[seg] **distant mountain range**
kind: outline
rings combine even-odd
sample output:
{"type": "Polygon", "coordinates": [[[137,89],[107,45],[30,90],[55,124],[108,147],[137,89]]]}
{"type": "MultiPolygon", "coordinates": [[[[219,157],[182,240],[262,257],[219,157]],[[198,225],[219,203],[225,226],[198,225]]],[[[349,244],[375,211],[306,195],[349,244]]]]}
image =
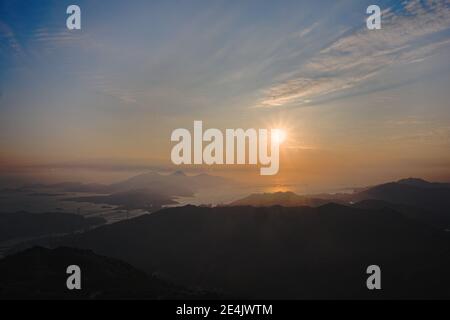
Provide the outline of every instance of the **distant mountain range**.
{"type": "MultiPolygon", "coordinates": [[[[125,210],[141,209],[150,212],[154,212],[167,205],[175,205],[179,203],[173,198],[183,195],[191,195],[203,188],[210,188],[234,185],[233,181],[221,177],[213,176],[207,174],[187,175],[180,171],[176,171],[166,175],[152,172],[139,175],[130,178],[110,185],[96,184],[86,184],[75,182],[64,182],[50,185],[38,184],[29,185],[16,189],[4,189],[0,192],[8,198],[12,193],[26,193],[30,196],[39,197],[58,197],[62,201],[72,201],[116,206],[112,209],[125,210]],[[67,197],[65,192],[73,192],[88,193],[88,195],[73,197],[67,197]]],[[[0,212],[0,242],[21,238],[31,238],[60,233],[68,233],[102,224],[107,221],[102,218],[86,218],[77,214],[58,212],[45,212],[37,214],[21,211],[19,212],[0,212]]]]}
{"type": "Polygon", "coordinates": [[[134,299],[203,299],[216,296],[206,292],[196,291],[171,284],[156,277],[152,277],[122,261],[98,255],[91,251],[63,247],[52,250],[40,247],[35,247],[0,260],[0,299],[134,299]],[[66,285],[66,268],[70,265],[77,265],[82,269],[81,290],[67,290],[66,285]]]}
{"type": "Polygon", "coordinates": [[[396,181],[360,189],[352,193],[328,194],[307,195],[301,196],[291,192],[280,192],[274,193],[254,194],[239,200],[235,201],[230,204],[232,206],[246,205],[260,207],[277,205],[289,207],[300,206],[311,206],[316,207],[331,202],[351,205],[357,207],[367,209],[375,209],[390,208],[409,216],[428,222],[443,228],[450,228],[450,183],[436,183],[428,182],[422,179],[412,178],[396,181]]]}
{"type": "MultiPolygon", "coordinates": [[[[17,246],[11,252],[18,252],[31,246],[39,245],[51,248],[66,247],[83,249],[126,262],[149,275],[157,274],[158,278],[187,287],[201,288],[200,292],[220,292],[222,296],[239,298],[310,299],[390,299],[425,298],[450,299],[450,252],[449,185],[411,178],[360,189],[350,194],[300,196],[293,193],[257,194],[222,207],[207,207],[187,206],[170,208],[78,233],[35,240],[17,246]],[[380,265],[382,272],[382,290],[369,291],[366,287],[366,268],[373,264],[380,265]]],[[[13,256],[0,260],[0,289],[5,282],[10,293],[20,283],[26,288],[31,280],[23,281],[19,274],[11,274],[12,282],[8,282],[9,271],[3,274],[1,270],[14,270],[15,263],[9,262],[13,256]]],[[[117,287],[124,292],[144,292],[135,279],[133,270],[117,287]],[[131,279],[125,288],[125,279],[131,279]]],[[[24,260],[30,271],[55,258],[44,254],[41,261],[27,253],[24,260]]],[[[89,290],[98,291],[94,280],[104,277],[95,270],[90,273],[94,281],[89,290]]],[[[109,268],[105,261],[92,259],[92,265],[97,265],[100,270],[109,268]]],[[[142,177],[124,185],[139,185],[142,177]]],[[[105,289],[104,294],[124,295],[105,289]]],[[[16,293],[27,297],[27,290],[16,293]]],[[[52,292],[64,298],[66,293],[52,292]]],[[[148,294],[147,297],[161,296],[148,294]]]]}
{"type": "Polygon", "coordinates": [[[288,207],[308,206],[315,207],[331,202],[329,201],[331,200],[298,195],[293,192],[276,192],[274,193],[264,193],[252,194],[248,196],[230,203],[229,206],[246,206],[265,207],[276,206],[276,205],[288,207]]]}
{"type": "MultiPolygon", "coordinates": [[[[205,174],[191,175],[187,175],[181,171],[176,171],[170,174],[163,174],[152,172],[141,174],[119,182],[107,185],[93,183],[65,182],[48,185],[36,184],[22,187],[14,191],[27,191],[39,189],[46,190],[53,190],[53,192],[35,192],[29,195],[40,196],[38,195],[52,196],[52,194],[60,196],[64,194],[54,192],[71,192],[92,193],[96,195],[86,195],[79,197],[66,198],[62,199],[67,201],[86,202],[100,204],[105,204],[118,206],[118,209],[142,209],[152,212],[160,209],[165,205],[172,205],[177,204],[176,197],[185,196],[194,196],[197,191],[204,189],[218,188],[236,185],[236,182],[222,177],[205,174]]],[[[15,190],[5,189],[4,192],[12,192],[15,190]]]]}
{"type": "Polygon", "coordinates": [[[450,185],[446,183],[432,183],[418,179],[406,179],[375,186],[354,194],[349,195],[348,199],[354,202],[370,199],[382,200],[394,203],[398,203],[408,205],[412,205],[437,212],[449,213],[450,204],[450,185]]]}
{"type": "Polygon", "coordinates": [[[109,185],[109,189],[113,192],[118,192],[142,189],[153,190],[163,194],[178,196],[191,196],[200,189],[223,186],[233,184],[233,181],[222,177],[205,174],[201,174],[190,176],[181,171],[175,171],[174,173],[167,175],[152,172],[135,176],[124,181],[109,185]]]}
{"type": "Polygon", "coordinates": [[[222,177],[205,174],[191,175],[187,175],[181,171],[176,171],[171,174],[162,174],[155,172],[151,172],[138,175],[119,182],[107,185],[101,184],[87,184],[75,182],[67,182],[54,184],[44,186],[67,192],[76,192],[99,193],[110,194],[120,192],[126,192],[136,190],[145,190],[150,193],[153,192],[170,196],[191,196],[200,189],[204,188],[208,188],[236,184],[231,180],[222,177]]]}

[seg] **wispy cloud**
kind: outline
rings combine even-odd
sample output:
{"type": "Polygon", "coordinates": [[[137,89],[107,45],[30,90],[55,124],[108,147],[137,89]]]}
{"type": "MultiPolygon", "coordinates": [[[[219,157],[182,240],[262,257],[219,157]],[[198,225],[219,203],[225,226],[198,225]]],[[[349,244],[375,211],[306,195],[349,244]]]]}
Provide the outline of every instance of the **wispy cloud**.
{"type": "Polygon", "coordinates": [[[15,54],[16,56],[21,57],[25,57],[25,53],[23,48],[19,41],[18,40],[12,28],[7,24],[1,21],[0,22],[0,37],[1,43],[5,43],[15,54]]]}
{"type": "Polygon", "coordinates": [[[428,145],[443,145],[447,147],[450,146],[450,126],[444,125],[445,126],[431,127],[427,128],[423,128],[414,132],[410,132],[392,136],[388,138],[391,141],[395,141],[421,143],[425,143],[428,145]]]}
{"type": "Polygon", "coordinates": [[[83,33],[71,31],[64,29],[51,31],[47,28],[38,28],[34,31],[33,38],[34,40],[41,43],[46,43],[55,45],[60,44],[64,44],[71,43],[75,40],[82,38],[83,33]]]}
{"type": "Polygon", "coordinates": [[[400,9],[389,8],[385,10],[382,19],[382,30],[368,30],[365,26],[342,37],[320,51],[285,81],[275,84],[264,92],[264,96],[258,105],[264,107],[273,107],[293,104],[300,105],[305,104],[332,93],[340,93],[359,85],[383,71],[394,65],[420,62],[441,49],[449,46],[450,40],[447,35],[438,34],[450,28],[450,2],[446,0],[430,0],[425,2],[417,0],[402,2],[400,9]]]}

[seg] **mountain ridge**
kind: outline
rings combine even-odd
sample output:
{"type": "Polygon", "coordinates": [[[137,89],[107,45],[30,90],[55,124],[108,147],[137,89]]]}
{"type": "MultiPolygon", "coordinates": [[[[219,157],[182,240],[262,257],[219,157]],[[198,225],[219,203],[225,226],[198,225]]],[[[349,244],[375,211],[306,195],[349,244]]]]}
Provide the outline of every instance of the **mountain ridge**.
{"type": "Polygon", "coordinates": [[[40,247],[33,247],[0,260],[0,299],[133,299],[177,299],[210,298],[215,296],[215,294],[197,290],[197,291],[169,283],[154,276],[149,276],[144,272],[120,260],[96,254],[91,250],[87,250],[65,247],[51,249],[40,247]],[[66,268],[70,265],[78,265],[81,270],[81,290],[67,290],[66,285],[66,268]]]}
{"type": "Polygon", "coordinates": [[[66,246],[84,248],[125,261],[149,273],[157,272],[180,284],[225,292],[229,295],[252,298],[335,298],[450,297],[449,287],[450,281],[447,269],[450,265],[450,239],[445,232],[418,222],[390,209],[368,210],[332,203],[315,208],[307,207],[217,207],[213,208],[188,206],[166,209],[150,214],[104,226],[82,234],[52,239],[46,244],[52,246],[66,246]],[[369,292],[364,286],[365,268],[373,263],[380,264],[385,272],[384,277],[386,285],[381,293],[369,292]],[[413,274],[418,277],[406,276],[413,274]]]}

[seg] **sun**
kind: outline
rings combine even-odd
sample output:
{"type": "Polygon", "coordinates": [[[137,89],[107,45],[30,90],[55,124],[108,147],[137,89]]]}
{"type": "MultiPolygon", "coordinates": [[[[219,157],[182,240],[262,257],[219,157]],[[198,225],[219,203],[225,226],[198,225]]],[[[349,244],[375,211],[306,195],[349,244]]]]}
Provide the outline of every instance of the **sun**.
{"type": "Polygon", "coordinates": [[[271,128],[269,133],[271,141],[272,141],[280,145],[283,143],[286,144],[290,144],[294,138],[295,131],[295,127],[292,122],[292,119],[290,119],[286,116],[279,115],[277,118],[272,117],[265,120],[263,124],[265,128],[271,128]]]}
{"type": "Polygon", "coordinates": [[[287,135],[285,130],[283,129],[275,128],[277,129],[272,129],[271,134],[272,140],[277,143],[279,144],[283,143],[286,139],[287,135]]]}

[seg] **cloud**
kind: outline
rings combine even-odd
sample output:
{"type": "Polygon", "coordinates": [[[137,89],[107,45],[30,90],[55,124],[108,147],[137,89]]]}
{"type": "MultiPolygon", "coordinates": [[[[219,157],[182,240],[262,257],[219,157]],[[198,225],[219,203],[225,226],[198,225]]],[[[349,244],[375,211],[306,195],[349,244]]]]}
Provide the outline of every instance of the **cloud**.
{"type": "Polygon", "coordinates": [[[305,104],[332,93],[337,94],[359,85],[392,66],[401,64],[416,63],[422,61],[439,50],[450,45],[448,34],[444,36],[438,33],[450,29],[450,2],[446,0],[429,0],[425,2],[414,0],[402,2],[400,9],[388,8],[382,12],[382,30],[368,30],[365,26],[341,37],[320,51],[304,64],[285,81],[276,84],[264,91],[264,97],[258,105],[262,107],[273,107],[293,104],[300,105],[305,104]]]}
{"type": "Polygon", "coordinates": [[[45,43],[49,44],[56,45],[71,43],[76,40],[81,38],[82,33],[79,32],[69,31],[65,29],[52,31],[48,30],[48,28],[38,28],[34,31],[33,38],[34,40],[41,43],[45,43]]]}
{"type": "Polygon", "coordinates": [[[310,26],[304,29],[297,33],[294,33],[294,37],[299,39],[302,38],[306,37],[308,35],[313,31],[319,26],[319,22],[315,22],[310,26]]]}
{"type": "Polygon", "coordinates": [[[1,21],[0,22],[0,42],[7,44],[19,58],[25,57],[25,53],[22,46],[18,40],[14,32],[10,26],[5,23],[1,21]]]}
{"type": "Polygon", "coordinates": [[[439,126],[437,127],[423,128],[415,132],[409,132],[404,134],[396,135],[387,138],[391,141],[399,141],[403,143],[408,141],[418,143],[416,142],[426,143],[428,147],[429,145],[437,145],[450,146],[450,126],[439,126]]]}
{"type": "Polygon", "coordinates": [[[110,81],[107,81],[104,77],[100,76],[94,76],[92,82],[93,87],[96,91],[96,93],[116,99],[123,103],[127,105],[130,104],[134,104],[138,102],[137,97],[139,92],[128,90],[123,88],[119,88],[110,81]]]}

